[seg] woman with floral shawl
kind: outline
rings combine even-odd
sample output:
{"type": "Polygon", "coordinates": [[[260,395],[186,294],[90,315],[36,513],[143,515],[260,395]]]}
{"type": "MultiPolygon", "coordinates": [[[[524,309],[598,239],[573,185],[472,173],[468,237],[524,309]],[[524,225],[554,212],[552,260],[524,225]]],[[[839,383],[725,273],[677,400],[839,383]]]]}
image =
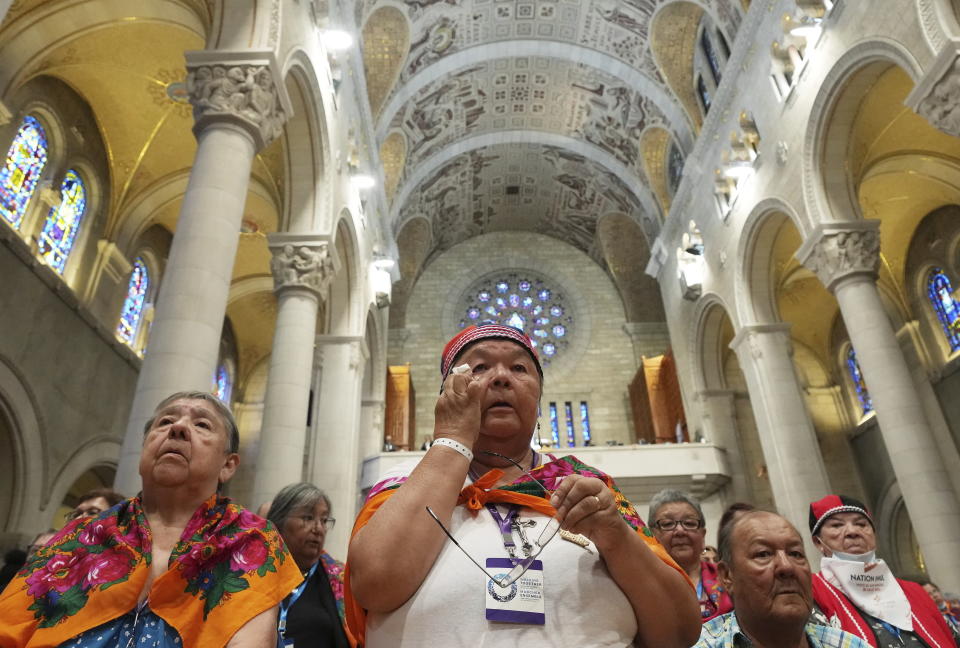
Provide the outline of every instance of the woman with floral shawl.
{"type": "Polygon", "coordinates": [[[373,489],[355,524],[346,566],[347,623],[353,642],[372,648],[387,646],[621,646],[637,645],[684,648],[695,642],[699,633],[699,615],[692,584],[657,542],[609,477],[571,457],[544,457],[530,449],[544,377],[531,340],[519,330],[501,325],[469,326],[447,344],[441,359],[442,390],[435,409],[434,443],[416,466],[399,469],[373,489]]]}
{"type": "Polygon", "coordinates": [[[237,427],[229,410],[214,396],[201,392],[180,392],[161,402],[147,426],[140,464],[143,492],[91,518],[80,518],[68,524],[30,559],[0,597],[0,645],[5,648],[70,646],[79,648],[127,646],[141,648],[275,646],[278,604],[303,578],[271,524],[220,496],[218,487],[232,476],[239,462],[237,427]]]}

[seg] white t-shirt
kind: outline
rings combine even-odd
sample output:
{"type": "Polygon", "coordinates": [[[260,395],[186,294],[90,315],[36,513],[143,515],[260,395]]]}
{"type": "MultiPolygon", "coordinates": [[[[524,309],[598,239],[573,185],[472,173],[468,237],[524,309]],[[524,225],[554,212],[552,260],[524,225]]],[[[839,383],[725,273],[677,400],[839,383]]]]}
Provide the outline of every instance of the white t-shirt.
{"type": "MultiPolygon", "coordinates": [[[[593,544],[587,549],[561,538],[558,533],[538,556],[544,567],[545,625],[530,625],[487,621],[485,617],[485,575],[451,542],[447,541],[420,588],[403,606],[389,613],[370,613],[367,618],[366,648],[423,647],[463,648],[517,646],[524,648],[559,646],[630,647],[638,630],[632,606],[611,577],[593,544]]],[[[484,566],[487,558],[508,558],[499,529],[489,511],[484,509],[473,515],[462,505],[454,510],[450,531],[467,552],[484,566]]],[[[536,526],[526,532],[533,540],[549,518],[526,509],[520,509],[520,520],[537,520],[536,526]]],[[[403,542],[403,529],[397,529],[396,542],[403,542]]],[[[408,475],[413,466],[405,466],[408,475]]],[[[499,506],[502,515],[507,506],[499,506]]]]}

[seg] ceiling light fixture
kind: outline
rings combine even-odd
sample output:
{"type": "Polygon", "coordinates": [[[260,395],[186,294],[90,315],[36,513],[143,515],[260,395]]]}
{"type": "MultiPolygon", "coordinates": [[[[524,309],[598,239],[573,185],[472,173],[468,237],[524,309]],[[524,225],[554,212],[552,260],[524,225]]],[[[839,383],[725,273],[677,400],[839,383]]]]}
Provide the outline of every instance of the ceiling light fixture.
{"type": "Polygon", "coordinates": [[[326,30],[322,32],[322,41],[327,49],[331,51],[342,51],[350,48],[353,44],[353,37],[347,32],[343,30],[326,30]]]}
{"type": "Polygon", "coordinates": [[[352,185],[357,189],[362,190],[370,189],[376,186],[376,181],[372,176],[364,174],[355,174],[357,175],[352,175],[350,180],[352,185]]]}

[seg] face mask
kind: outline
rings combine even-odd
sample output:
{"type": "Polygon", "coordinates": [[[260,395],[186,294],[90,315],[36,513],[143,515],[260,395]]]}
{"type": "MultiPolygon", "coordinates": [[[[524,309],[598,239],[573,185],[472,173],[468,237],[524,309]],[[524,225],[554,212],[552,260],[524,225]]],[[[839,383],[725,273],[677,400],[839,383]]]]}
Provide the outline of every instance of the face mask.
{"type": "Polygon", "coordinates": [[[907,631],[913,631],[910,605],[901,587],[886,564],[883,560],[872,560],[874,552],[858,555],[850,555],[854,560],[843,559],[844,554],[835,551],[834,557],[826,557],[821,560],[821,573],[827,581],[845,593],[855,607],[874,617],[907,631]],[[871,562],[867,562],[862,559],[871,556],[871,562]]]}
{"type": "Polygon", "coordinates": [[[876,562],[875,551],[871,551],[863,554],[852,554],[836,551],[833,552],[833,557],[841,560],[862,563],[866,565],[876,562]]]}

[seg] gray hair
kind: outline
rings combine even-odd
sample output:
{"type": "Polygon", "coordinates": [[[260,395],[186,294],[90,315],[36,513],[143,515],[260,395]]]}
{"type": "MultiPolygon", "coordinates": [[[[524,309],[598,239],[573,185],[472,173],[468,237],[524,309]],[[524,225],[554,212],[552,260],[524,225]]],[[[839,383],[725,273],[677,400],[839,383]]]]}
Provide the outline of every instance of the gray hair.
{"type": "Polygon", "coordinates": [[[156,407],[152,415],[145,424],[144,431],[145,436],[152,427],[161,411],[170,404],[178,400],[201,400],[212,405],[215,411],[219,416],[227,432],[228,448],[228,453],[237,453],[239,449],[239,431],[234,417],[228,406],[212,393],[200,391],[182,391],[173,394],[162,400],[156,407]]]}
{"type": "Polygon", "coordinates": [[[300,482],[288,485],[281,489],[274,498],[267,514],[267,519],[274,524],[277,529],[281,530],[285,522],[294,510],[302,508],[313,508],[321,499],[326,503],[328,510],[328,515],[332,515],[332,507],[329,497],[319,488],[313,484],[306,482],[300,482]]]}
{"type": "Polygon", "coordinates": [[[654,495],[649,505],[647,522],[650,527],[655,527],[656,515],[661,507],[667,504],[674,503],[685,503],[689,505],[696,511],[702,526],[705,524],[705,518],[701,507],[699,501],[685,492],[674,489],[663,489],[654,495]]]}

